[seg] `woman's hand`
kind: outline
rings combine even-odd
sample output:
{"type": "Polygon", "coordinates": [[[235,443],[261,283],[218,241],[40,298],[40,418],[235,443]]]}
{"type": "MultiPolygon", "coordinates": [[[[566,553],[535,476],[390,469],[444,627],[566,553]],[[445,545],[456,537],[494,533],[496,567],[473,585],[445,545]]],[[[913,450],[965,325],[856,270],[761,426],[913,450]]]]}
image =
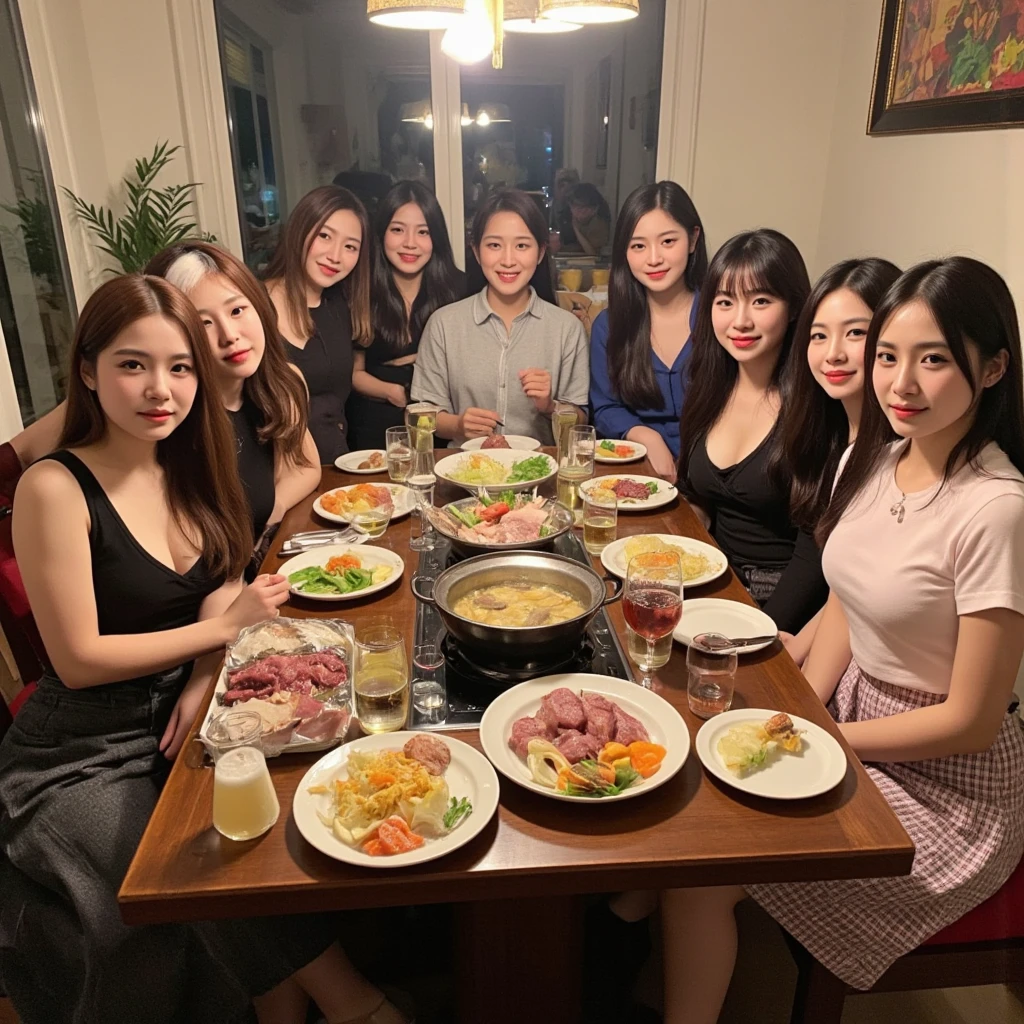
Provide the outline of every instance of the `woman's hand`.
{"type": "Polygon", "coordinates": [[[659,435],[656,441],[651,438],[647,445],[647,457],[656,474],[662,479],[675,485],[677,474],[677,468],[676,461],[671,452],[659,435]]]}
{"type": "Polygon", "coordinates": [[[202,675],[198,682],[190,681],[180,695],[174,706],[170,719],[158,747],[167,759],[173,761],[179,752],[205,696],[206,690],[206,676],[202,675]]]}
{"type": "Polygon", "coordinates": [[[551,373],[545,369],[530,368],[519,371],[519,379],[524,392],[533,402],[540,413],[550,415],[554,410],[551,392],[551,373]]]}
{"type": "Polygon", "coordinates": [[[491,410],[471,407],[459,416],[458,425],[459,434],[468,438],[483,437],[492,435],[499,420],[498,414],[491,410]]]}
{"type": "Polygon", "coordinates": [[[226,630],[232,641],[243,628],[271,618],[277,617],[279,606],[287,600],[290,584],[285,576],[278,574],[260,576],[244,589],[222,616],[226,630]]]}
{"type": "Polygon", "coordinates": [[[404,409],[407,404],[407,397],[405,388],[399,384],[393,384],[388,387],[386,395],[386,400],[395,407],[404,409]]]}

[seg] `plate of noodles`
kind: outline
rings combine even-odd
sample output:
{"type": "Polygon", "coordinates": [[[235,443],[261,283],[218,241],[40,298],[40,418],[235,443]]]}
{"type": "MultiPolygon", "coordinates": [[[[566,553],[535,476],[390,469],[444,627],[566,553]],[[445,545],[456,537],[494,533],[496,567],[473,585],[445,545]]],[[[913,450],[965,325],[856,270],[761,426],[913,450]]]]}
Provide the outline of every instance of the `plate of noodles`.
{"type": "Polygon", "coordinates": [[[647,534],[619,539],[605,547],[600,556],[603,566],[610,572],[625,579],[629,561],[638,555],[673,550],[680,554],[684,587],[690,587],[702,585],[720,577],[728,568],[727,560],[721,551],[712,545],[686,537],[667,534],[647,534]]]}

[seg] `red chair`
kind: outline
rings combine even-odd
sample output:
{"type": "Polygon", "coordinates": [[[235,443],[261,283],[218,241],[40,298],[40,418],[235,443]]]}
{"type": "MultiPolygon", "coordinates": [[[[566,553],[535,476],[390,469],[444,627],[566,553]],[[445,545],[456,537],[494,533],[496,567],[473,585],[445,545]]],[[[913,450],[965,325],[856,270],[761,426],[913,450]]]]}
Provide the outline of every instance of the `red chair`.
{"type": "MultiPolygon", "coordinates": [[[[869,992],[890,992],[1024,982],[1024,864],[1023,860],[999,891],[963,917],[896,961],[869,992]]],[[[816,961],[808,951],[789,938],[800,971],[790,1024],[839,1024],[846,995],[858,993],[816,961]]]]}

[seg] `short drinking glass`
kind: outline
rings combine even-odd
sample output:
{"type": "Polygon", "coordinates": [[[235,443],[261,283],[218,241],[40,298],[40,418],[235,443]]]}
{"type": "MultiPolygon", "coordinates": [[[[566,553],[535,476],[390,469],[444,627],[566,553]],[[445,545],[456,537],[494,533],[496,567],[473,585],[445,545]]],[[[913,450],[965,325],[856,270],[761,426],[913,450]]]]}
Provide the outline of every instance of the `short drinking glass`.
{"type": "Polygon", "coordinates": [[[410,430],[406,427],[391,427],[386,430],[386,451],[387,469],[391,480],[396,483],[404,483],[409,475],[412,461],[412,446],[410,438],[410,430]]]}
{"type": "Polygon", "coordinates": [[[735,651],[728,653],[714,653],[692,643],[688,648],[686,657],[688,674],[687,692],[689,708],[698,717],[706,719],[730,709],[733,700],[738,659],[735,651]]]}
{"type": "Polygon", "coordinates": [[[641,686],[651,688],[656,644],[658,640],[673,633],[681,618],[683,598],[682,568],[679,554],[672,552],[655,552],[637,555],[629,562],[623,593],[623,612],[627,625],[646,641],[647,655],[643,664],[639,664],[641,671],[641,686]]]}
{"type": "Polygon", "coordinates": [[[584,544],[588,553],[592,555],[599,555],[605,547],[616,539],[617,531],[617,497],[613,491],[592,489],[583,494],[583,528],[584,544]]]}
{"type": "Polygon", "coordinates": [[[214,718],[207,732],[207,746],[214,760],[213,824],[217,831],[231,840],[245,840],[257,837],[270,829],[278,819],[280,809],[278,799],[268,771],[262,747],[262,719],[258,713],[247,711],[226,711],[214,718]]]}
{"type": "Polygon", "coordinates": [[[393,509],[391,505],[378,506],[355,512],[351,516],[351,524],[372,538],[376,538],[382,536],[386,530],[391,518],[393,509]]]}
{"type": "Polygon", "coordinates": [[[398,629],[385,625],[376,625],[359,630],[356,636],[355,682],[354,687],[356,713],[363,731],[369,733],[383,733],[404,728],[408,716],[409,700],[409,673],[404,637],[398,629]]]}
{"type": "Polygon", "coordinates": [[[415,645],[413,656],[412,704],[419,720],[434,725],[445,721],[447,714],[447,698],[445,680],[445,656],[436,644],[415,645]]]}

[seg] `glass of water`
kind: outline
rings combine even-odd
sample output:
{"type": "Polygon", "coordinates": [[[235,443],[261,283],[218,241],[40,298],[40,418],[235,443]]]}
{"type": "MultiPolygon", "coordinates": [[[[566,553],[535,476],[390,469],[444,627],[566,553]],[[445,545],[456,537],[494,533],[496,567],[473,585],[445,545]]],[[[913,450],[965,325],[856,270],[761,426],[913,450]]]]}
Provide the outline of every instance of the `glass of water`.
{"type": "Polygon", "coordinates": [[[413,527],[412,536],[409,543],[410,549],[416,551],[431,550],[435,544],[434,533],[426,509],[432,506],[435,481],[433,449],[423,451],[415,451],[412,456],[410,473],[406,481],[407,486],[413,491],[416,502],[416,513],[417,519],[413,527]]]}
{"type": "Polygon", "coordinates": [[[726,653],[714,653],[692,643],[688,646],[686,659],[688,674],[687,694],[689,709],[700,718],[707,719],[729,710],[733,700],[738,659],[736,652],[726,653]]]}
{"type": "Polygon", "coordinates": [[[388,625],[371,625],[357,631],[354,688],[356,713],[364,733],[380,733],[394,731],[404,727],[408,716],[409,698],[409,674],[404,635],[397,629],[388,625]]]}
{"type": "Polygon", "coordinates": [[[444,722],[447,715],[447,700],[445,680],[445,658],[439,647],[434,644],[415,645],[413,653],[412,701],[414,709],[421,720],[433,724],[444,722]]]}
{"type": "Polygon", "coordinates": [[[404,483],[409,475],[412,462],[412,447],[409,428],[405,427],[393,427],[386,430],[386,451],[387,469],[391,480],[396,483],[404,483]]]}

